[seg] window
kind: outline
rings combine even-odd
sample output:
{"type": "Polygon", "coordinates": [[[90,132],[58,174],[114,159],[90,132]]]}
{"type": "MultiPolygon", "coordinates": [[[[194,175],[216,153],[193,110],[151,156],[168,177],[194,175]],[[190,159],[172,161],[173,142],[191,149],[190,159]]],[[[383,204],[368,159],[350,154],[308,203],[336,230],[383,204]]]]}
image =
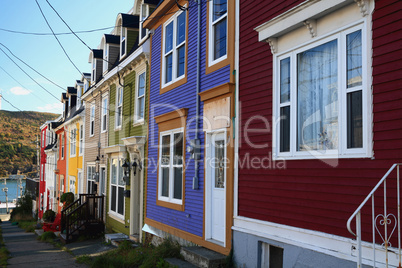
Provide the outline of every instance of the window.
{"type": "Polygon", "coordinates": [[[94,83],[96,80],[96,59],[94,58],[92,58],[92,82],[94,83]]]}
{"type": "MultiPolygon", "coordinates": [[[[122,27],[121,28],[121,52],[120,57],[121,57],[125,56],[126,52],[126,28],[122,27]]],[[[121,22],[122,24],[122,21],[121,22]]]]}
{"type": "Polygon", "coordinates": [[[80,130],[79,135],[79,155],[82,155],[83,154],[84,140],[84,135],[83,131],[84,132],[83,126],[81,123],[79,130],[80,128],[79,132],[80,130]]]}
{"type": "Polygon", "coordinates": [[[75,156],[76,154],[76,139],[77,129],[73,129],[70,133],[70,157],[75,156]]]}
{"type": "Polygon", "coordinates": [[[105,97],[102,101],[102,116],[101,120],[102,128],[102,132],[105,132],[107,129],[107,115],[108,103],[108,99],[106,98],[105,97]]]}
{"type": "Polygon", "coordinates": [[[140,16],[140,41],[141,41],[147,37],[148,31],[146,28],[143,28],[143,23],[148,16],[149,14],[149,6],[145,4],[143,4],[141,5],[140,16]]]}
{"type": "Polygon", "coordinates": [[[87,193],[90,194],[94,193],[95,191],[95,180],[94,178],[96,170],[95,171],[95,166],[87,166],[87,193]]]}
{"type": "Polygon", "coordinates": [[[146,77],[146,73],[144,72],[138,76],[137,82],[138,80],[137,87],[137,91],[136,96],[137,94],[135,106],[136,108],[135,121],[140,121],[144,120],[145,101],[145,97],[146,77]]]}
{"type": "Polygon", "coordinates": [[[228,29],[227,20],[228,22],[227,13],[227,0],[211,0],[209,8],[209,44],[209,64],[211,65],[218,61],[226,58],[227,54],[227,27],[228,29]]]}
{"type": "Polygon", "coordinates": [[[115,126],[116,128],[120,128],[122,124],[122,114],[123,96],[123,87],[119,87],[117,90],[117,94],[116,101],[117,101],[116,106],[116,122],[115,126]]]}
{"type": "Polygon", "coordinates": [[[368,55],[362,41],[365,34],[362,25],[344,30],[313,43],[303,47],[298,47],[287,53],[276,57],[276,96],[275,101],[278,126],[276,130],[277,139],[276,150],[278,156],[307,158],[311,156],[318,157],[359,157],[367,155],[367,126],[368,122],[366,109],[367,103],[365,80],[367,67],[362,55],[368,55]]]}
{"type": "Polygon", "coordinates": [[[59,156],[60,150],[59,152],[60,143],[60,139],[57,139],[56,144],[56,160],[59,160],[59,156]]]}
{"type": "Polygon", "coordinates": [[[95,105],[92,105],[90,111],[90,136],[94,136],[94,130],[95,124],[94,126],[95,122],[94,123],[95,119],[95,105]]]}
{"type": "Polygon", "coordinates": [[[84,92],[86,92],[88,88],[88,83],[85,79],[84,86],[84,92]]]}
{"type": "Polygon", "coordinates": [[[186,12],[182,12],[175,16],[168,21],[163,27],[164,31],[163,52],[162,75],[163,86],[166,86],[184,77],[185,75],[185,65],[186,57],[185,59],[186,49],[186,12]]]}
{"type": "Polygon", "coordinates": [[[108,59],[108,45],[105,41],[104,43],[104,45],[103,49],[104,55],[103,70],[104,74],[108,69],[108,64],[109,66],[108,59]]]}
{"type": "Polygon", "coordinates": [[[122,159],[112,158],[111,163],[111,185],[110,192],[111,190],[110,199],[110,211],[115,213],[120,217],[124,216],[124,184],[125,186],[123,179],[123,169],[122,167],[123,161],[122,159]]]}
{"type": "Polygon", "coordinates": [[[64,192],[64,175],[60,175],[60,194],[63,194],[64,192]]]}
{"type": "Polygon", "coordinates": [[[64,144],[65,146],[64,141],[64,134],[61,134],[61,159],[64,159],[64,144]]]}
{"type": "Polygon", "coordinates": [[[81,97],[82,95],[82,86],[77,85],[77,110],[81,107],[82,103],[81,97]]]}
{"type": "Polygon", "coordinates": [[[73,193],[74,194],[76,194],[76,178],[73,176],[69,176],[69,191],[73,193]]]}
{"type": "Polygon", "coordinates": [[[183,149],[184,145],[183,132],[183,128],[160,133],[160,144],[161,144],[159,153],[160,157],[159,161],[158,196],[159,200],[178,204],[182,204],[183,190],[183,149]]]}

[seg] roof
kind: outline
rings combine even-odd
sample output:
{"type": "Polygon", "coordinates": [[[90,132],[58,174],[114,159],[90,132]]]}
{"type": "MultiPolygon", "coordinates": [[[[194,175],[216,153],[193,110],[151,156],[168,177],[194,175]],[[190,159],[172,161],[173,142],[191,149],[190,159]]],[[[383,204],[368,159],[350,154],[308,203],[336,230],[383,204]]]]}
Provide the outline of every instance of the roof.
{"type": "Polygon", "coordinates": [[[121,16],[122,20],[122,26],[128,28],[139,28],[139,16],[137,15],[133,15],[121,13],[118,15],[121,16]]]}
{"type": "Polygon", "coordinates": [[[76,80],[76,83],[80,85],[84,83],[80,80],[76,80]]]}
{"type": "Polygon", "coordinates": [[[106,43],[115,44],[120,44],[120,36],[116,35],[105,34],[104,37],[105,35],[105,39],[106,43]]]}
{"type": "Polygon", "coordinates": [[[47,145],[44,149],[45,151],[48,150],[52,149],[56,144],[56,141],[55,143],[47,145]]]}
{"type": "Polygon", "coordinates": [[[61,122],[51,122],[50,124],[52,129],[56,129],[58,127],[65,122],[63,121],[59,121],[61,122]]]}
{"type": "Polygon", "coordinates": [[[77,89],[74,87],[68,87],[67,90],[67,95],[76,95],[77,93],[77,89]]]}
{"type": "Polygon", "coordinates": [[[63,102],[67,100],[68,100],[67,93],[62,93],[61,100],[61,102],[63,102]]]}
{"type": "Polygon", "coordinates": [[[162,0],[144,0],[144,2],[145,4],[158,5],[162,2],[164,1],[162,0]]]}
{"type": "Polygon", "coordinates": [[[158,21],[166,15],[170,9],[171,8],[176,4],[176,2],[172,0],[161,0],[158,4],[154,11],[153,10],[152,15],[147,18],[143,23],[143,27],[150,29],[152,29],[158,21]]]}
{"type": "Polygon", "coordinates": [[[94,49],[92,50],[93,54],[94,59],[95,58],[99,58],[103,59],[103,50],[99,49],[94,49]]]}

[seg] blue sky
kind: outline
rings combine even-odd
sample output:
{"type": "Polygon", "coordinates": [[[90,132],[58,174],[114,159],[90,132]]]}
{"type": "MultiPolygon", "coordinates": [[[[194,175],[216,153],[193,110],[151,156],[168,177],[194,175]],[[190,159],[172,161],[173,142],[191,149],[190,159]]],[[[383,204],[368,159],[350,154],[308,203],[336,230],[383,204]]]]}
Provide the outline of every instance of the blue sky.
{"type": "MultiPolygon", "coordinates": [[[[1,103],[1,110],[18,111],[4,100],[10,102],[20,110],[61,113],[61,105],[60,101],[63,90],[47,81],[34,72],[8,53],[7,49],[0,45],[3,50],[43,87],[57,97],[57,99],[49,94],[26,75],[0,50],[0,90],[4,98],[1,103]]],[[[75,81],[82,77],[66,57],[53,35],[44,36],[28,35],[12,33],[0,30],[0,43],[6,46],[16,55],[45,76],[65,89],[69,86],[74,86],[75,81]]],[[[61,16],[74,31],[90,30],[114,26],[118,13],[127,13],[132,7],[135,1],[121,0],[106,1],[84,0],[74,0],[64,1],[48,0],[61,16]]],[[[0,7],[0,28],[9,30],[40,33],[51,33],[34,0],[1,0],[0,7]]],[[[59,40],[76,66],[83,72],[90,72],[90,65],[88,59],[90,50],[85,46],[73,35],[59,35],[59,40]]],[[[55,33],[65,33],[69,31],[45,0],[37,0],[55,33]]],[[[110,33],[111,29],[87,33],[77,34],[92,48],[97,48],[104,33],[110,33]]]]}

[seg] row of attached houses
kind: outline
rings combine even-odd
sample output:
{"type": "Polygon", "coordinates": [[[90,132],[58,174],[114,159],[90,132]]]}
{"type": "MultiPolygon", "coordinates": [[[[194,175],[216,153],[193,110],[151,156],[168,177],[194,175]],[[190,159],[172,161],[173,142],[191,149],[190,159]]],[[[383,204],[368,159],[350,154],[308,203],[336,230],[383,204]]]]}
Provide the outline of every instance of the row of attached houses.
{"type": "Polygon", "coordinates": [[[62,94],[63,114],[53,122],[46,122],[41,128],[41,172],[39,200],[39,218],[48,208],[62,214],[61,193],[73,192],[79,200],[79,194],[103,195],[102,218],[108,232],[122,233],[136,241],[142,241],[146,236],[177,239],[184,244],[192,243],[226,255],[232,252],[237,267],[355,267],[357,263],[382,267],[387,262],[392,266],[400,265],[400,255],[396,249],[400,232],[399,205],[399,163],[402,158],[402,91],[400,87],[402,49],[401,2],[396,0],[296,0],[274,1],[218,0],[205,1],[136,0],[131,11],[117,15],[115,30],[101,37],[100,46],[90,52],[91,74],[85,74],[62,94]]]}

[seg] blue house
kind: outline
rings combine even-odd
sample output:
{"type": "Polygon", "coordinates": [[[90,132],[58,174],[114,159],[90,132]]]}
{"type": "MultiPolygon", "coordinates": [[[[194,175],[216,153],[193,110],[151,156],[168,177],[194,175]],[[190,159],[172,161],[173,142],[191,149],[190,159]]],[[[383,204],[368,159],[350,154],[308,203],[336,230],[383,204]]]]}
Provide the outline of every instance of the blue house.
{"type": "Polygon", "coordinates": [[[235,84],[235,1],[220,0],[202,1],[197,2],[166,0],[161,2],[142,24],[151,33],[151,52],[148,126],[148,153],[146,177],[146,201],[144,225],[143,230],[156,236],[169,237],[191,242],[227,255],[231,248],[231,229],[233,217],[234,160],[235,84]]]}

